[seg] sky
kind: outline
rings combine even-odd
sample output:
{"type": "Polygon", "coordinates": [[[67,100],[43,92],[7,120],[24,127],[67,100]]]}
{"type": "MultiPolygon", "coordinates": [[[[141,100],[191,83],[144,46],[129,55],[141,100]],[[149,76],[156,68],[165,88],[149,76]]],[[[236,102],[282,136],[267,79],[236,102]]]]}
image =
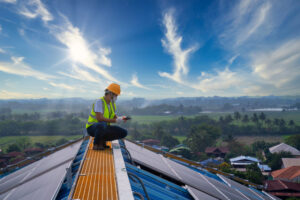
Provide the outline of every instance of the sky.
{"type": "Polygon", "coordinates": [[[235,96],[300,95],[300,0],[269,0],[237,0],[177,1],[159,0],[45,0],[0,0],[0,99],[59,98],[80,97],[89,99],[101,97],[106,87],[113,82],[121,85],[121,98],[143,97],[150,99],[156,99],[181,97],[216,96],[235,96]]]}

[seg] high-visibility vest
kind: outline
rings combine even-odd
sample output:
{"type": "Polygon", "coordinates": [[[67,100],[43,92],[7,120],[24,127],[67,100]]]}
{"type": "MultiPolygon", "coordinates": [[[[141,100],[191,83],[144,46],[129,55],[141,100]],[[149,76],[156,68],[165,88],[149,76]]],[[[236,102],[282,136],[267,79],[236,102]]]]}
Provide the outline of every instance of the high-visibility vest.
{"type": "MultiPolygon", "coordinates": [[[[105,118],[109,119],[113,119],[115,115],[116,106],[115,103],[110,102],[110,112],[109,110],[106,102],[103,96],[102,98],[99,98],[102,100],[103,116],[105,118]]],[[[88,122],[86,124],[86,129],[95,123],[99,122],[98,121],[96,118],[96,114],[94,110],[95,102],[94,102],[92,106],[92,109],[88,119],[88,122]]],[[[110,125],[110,123],[107,123],[107,125],[110,125]]]]}

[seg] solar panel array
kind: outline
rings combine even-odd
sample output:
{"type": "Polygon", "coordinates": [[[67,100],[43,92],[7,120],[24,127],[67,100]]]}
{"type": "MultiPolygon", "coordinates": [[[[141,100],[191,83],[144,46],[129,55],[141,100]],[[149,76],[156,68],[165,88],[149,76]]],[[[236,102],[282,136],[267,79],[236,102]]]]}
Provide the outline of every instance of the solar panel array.
{"type": "Polygon", "coordinates": [[[242,185],[231,180],[230,181],[234,182],[235,187],[231,187],[227,184],[221,182],[197,172],[189,168],[171,160],[160,155],[128,141],[125,141],[125,144],[132,157],[135,162],[140,164],[167,176],[172,178],[185,184],[192,193],[191,195],[195,198],[203,199],[204,196],[208,196],[212,199],[235,199],[239,200],[250,199],[264,199],[268,200],[271,197],[264,195],[253,192],[252,191],[251,195],[247,195],[247,192],[244,192],[239,191],[240,187],[244,191],[244,189],[242,185]]]}
{"type": "Polygon", "coordinates": [[[66,172],[66,168],[68,168],[72,162],[82,142],[83,141],[79,141],[42,159],[15,172],[0,179],[0,199],[12,200],[19,199],[17,200],[34,199],[44,199],[42,200],[52,199],[55,195],[60,185],[64,179],[66,172]]]}

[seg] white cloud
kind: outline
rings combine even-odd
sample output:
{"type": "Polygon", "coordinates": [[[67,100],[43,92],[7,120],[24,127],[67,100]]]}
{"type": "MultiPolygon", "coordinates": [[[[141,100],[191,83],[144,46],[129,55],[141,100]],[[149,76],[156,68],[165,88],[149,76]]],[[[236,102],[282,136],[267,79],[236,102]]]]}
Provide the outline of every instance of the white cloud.
{"type": "Polygon", "coordinates": [[[71,58],[74,62],[80,64],[85,67],[91,69],[101,75],[106,79],[110,81],[119,82],[105,70],[97,64],[107,65],[105,66],[111,66],[111,60],[106,56],[111,53],[111,49],[100,48],[99,55],[93,52],[89,47],[87,43],[79,29],[68,22],[66,22],[66,25],[58,29],[52,29],[53,33],[59,41],[67,47],[71,58]]]}
{"type": "Polygon", "coordinates": [[[293,39],[284,43],[280,46],[272,49],[266,52],[257,52],[252,55],[253,63],[252,67],[254,75],[257,75],[269,83],[274,85],[279,88],[285,84],[288,84],[289,82],[297,80],[299,84],[300,80],[299,78],[300,76],[300,39],[293,39]]]}
{"type": "Polygon", "coordinates": [[[37,79],[43,80],[47,80],[55,77],[51,75],[35,70],[30,66],[24,63],[23,61],[24,57],[11,57],[11,60],[14,62],[0,62],[0,71],[2,71],[6,73],[22,76],[29,77],[33,77],[37,79]]]}
{"type": "Polygon", "coordinates": [[[59,74],[75,79],[84,81],[93,82],[99,84],[102,82],[97,76],[96,74],[90,74],[89,72],[79,68],[78,66],[74,65],[73,65],[71,73],[62,72],[58,72],[59,74]]]}
{"type": "Polygon", "coordinates": [[[14,92],[3,90],[1,90],[0,93],[0,99],[17,99],[34,98],[42,98],[46,96],[35,94],[30,94],[24,93],[14,92]]]}
{"type": "Polygon", "coordinates": [[[4,54],[5,53],[7,52],[3,49],[1,47],[0,49],[0,53],[4,54]]]}
{"type": "Polygon", "coordinates": [[[53,20],[53,16],[51,14],[47,9],[43,3],[39,0],[31,0],[27,1],[24,1],[18,13],[28,18],[34,18],[41,17],[41,19],[45,22],[47,22],[53,20]]]}
{"type": "Polygon", "coordinates": [[[68,90],[75,90],[76,88],[62,83],[58,83],[50,82],[49,83],[51,86],[60,88],[68,90]]]}
{"type": "Polygon", "coordinates": [[[136,74],[133,74],[132,77],[131,84],[136,87],[144,89],[150,90],[150,88],[143,86],[140,82],[139,84],[138,78],[136,74]]]}
{"type": "Polygon", "coordinates": [[[198,77],[199,81],[198,85],[197,83],[192,85],[193,88],[201,91],[207,93],[212,93],[218,91],[229,89],[233,87],[239,86],[239,85],[242,81],[242,79],[238,73],[232,71],[227,68],[223,71],[217,71],[217,73],[213,75],[205,73],[201,75],[203,76],[198,77]]]}
{"type": "Polygon", "coordinates": [[[2,26],[0,24],[0,34],[2,31],[2,26]]]}
{"type": "Polygon", "coordinates": [[[15,4],[17,1],[18,0],[0,0],[0,2],[9,3],[15,4]]]}
{"type": "Polygon", "coordinates": [[[99,55],[100,53],[98,60],[99,64],[105,65],[106,66],[111,67],[112,63],[111,65],[111,59],[107,57],[110,53],[111,55],[111,49],[109,48],[100,48],[99,52],[100,51],[99,55]]]}
{"type": "Polygon", "coordinates": [[[174,81],[179,83],[183,83],[183,76],[188,74],[189,69],[188,68],[187,64],[189,56],[189,55],[197,49],[197,46],[193,46],[183,50],[181,46],[182,38],[182,36],[177,35],[177,27],[175,22],[173,18],[173,10],[170,10],[164,14],[164,16],[163,23],[166,29],[165,35],[165,39],[161,40],[163,46],[168,52],[168,53],[172,55],[174,60],[174,70],[173,74],[172,74],[165,72],[159,72],[159,76],[166,77],[173,80],[174,81]]]}

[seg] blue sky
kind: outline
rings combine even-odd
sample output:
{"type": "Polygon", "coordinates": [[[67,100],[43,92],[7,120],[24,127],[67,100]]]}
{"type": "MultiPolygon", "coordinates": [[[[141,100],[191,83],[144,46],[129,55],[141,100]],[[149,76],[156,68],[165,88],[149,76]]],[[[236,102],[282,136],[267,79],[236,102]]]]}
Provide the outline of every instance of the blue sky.
{"type": "Polygon", "coordinates": [[[49,1],[41,0],[0,0],[0,99],[21,98],[51,98],[72,97],[95,98],[103,95],[103,91],[109,83],[114,82],[121,84],[123,98],[143,97],[153,99],[176,97],[213,96],[237,96],[300,95],[300,0],[272,1],[251,0],[231,1],[220,0],[210,1],[172,1],[94,0],[53,0],[49,1]]]}

